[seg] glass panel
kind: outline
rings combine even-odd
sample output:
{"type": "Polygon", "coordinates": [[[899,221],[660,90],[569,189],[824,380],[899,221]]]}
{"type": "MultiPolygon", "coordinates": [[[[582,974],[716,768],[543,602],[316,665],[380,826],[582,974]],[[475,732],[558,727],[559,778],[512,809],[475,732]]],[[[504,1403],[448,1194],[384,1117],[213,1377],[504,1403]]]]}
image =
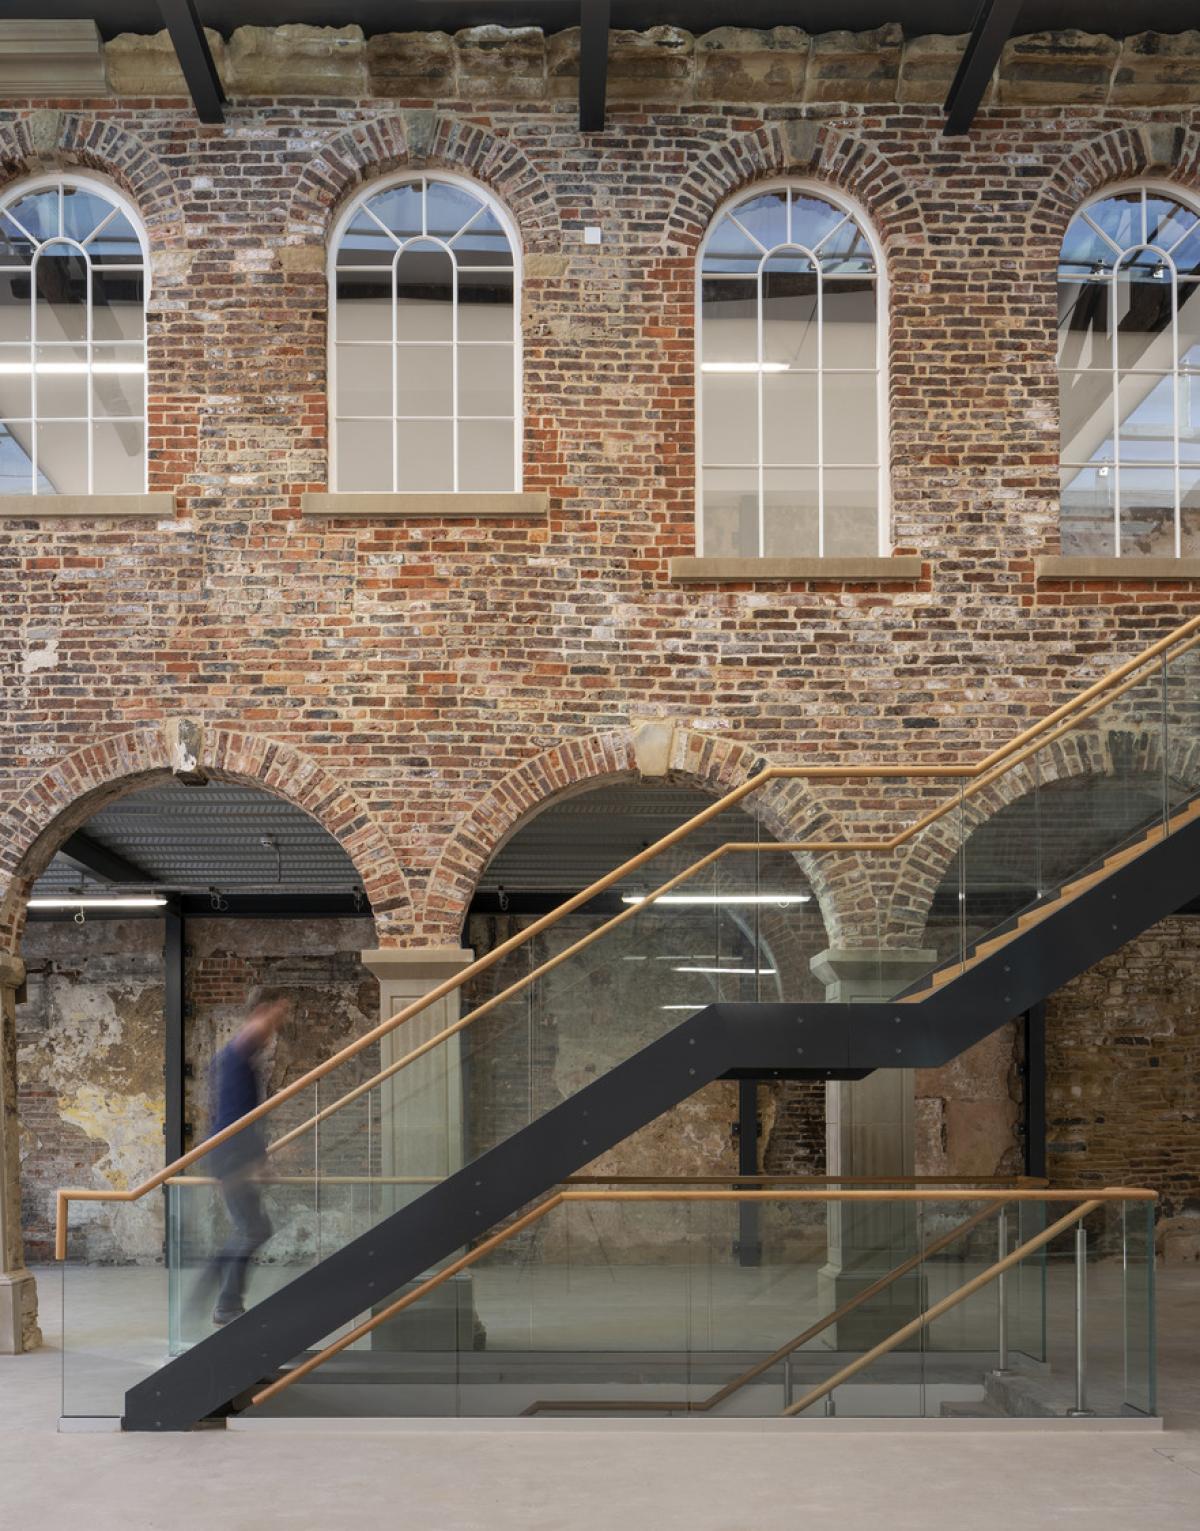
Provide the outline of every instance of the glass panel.
{"type": "Polygon", "coordinates": [[[32,370],[29,347],[25,346],[0,347],[0,418],[9,420],[30,418],[32,411],[32,370]]]}
{"type": "Polygon", "coordinates": [[[1156,1384],[1154,1206],[1153,1202],[1125,1202],[1122,1207],[1124,1282],[1123,1296],[1124,1320],[1125,1371],[1122,1401],[1124,1407],[1153,1417],[1157,1411],[1156,1384]]]}
{"type": "Polygon", "coordinates": [[[462,266],[487,265],[512,265],[512,251],[510,243],[496,215],[487,207],[473,220],[465,231],[455,236],[451,244],[462,266]]]}
{"type": "Polygon", "coordinates": [[[764,556],[818,556],[818,474],[816,469],[794,468],[788,469],[772,468],[764,472],[764,556]]]}
{"type": "Polygon", "coordinates": [[[704,556],[754,557],[759,555],[759,507],[758,472],[755,467],[729,469],[705,469],[703,477],[702,551],[704,556]]]}
{"type": "Polygon", "coordinates": [[[512,420],[463,420],[459,427],[459,489],[465,491],[508,492],[514,490],[514,424],[512,420]]]}
{"type": "Polygon", "coordinates": [[[427,181],[425,204],[426,232],[448,241],[480,210],[481,204],[479,197],[454,184],[437,181],[427,181]]]}
{"type": "Polygon", "coordinates": [[[39,347],[36,352],[36,409],[40,419],[87,418],[89,385],[86,347],[39,347]]]}
{"type": "Polygon", "coordinates": [[[731,211],[734,218],[766,251],[788,242],[787,215],[787,192],[776,191],[757,196],[736,205],[731,211]]]}
{"type": "Polygon", "coordinates": [[[60,196],[58,188],[49,188],[25,195],[7,206],[6,215],[15,225],[39,243],[55,238],[62,232],[60,228],[60,196]]]}
{"type": "Polygon", "coordinates": [[[1171,463],[1175,455],[1175,392],[1173,375],[1159,377],[1142,373],[1120,375],[1118,386],[1118,453],[1121,463],[1171,463]]]}
{"type": "Polygon", "coordinates": [[[789,269],[779,256],[763,271],[763,359],[768,362],[783,363],[794,369],[814,369],[818,364],[818,277],[809,269],[789,269]]]}
{"type": "Polygon", "coordinates": [[[1181,555],[1185,557],[1200,556],[1200,471],[1193,468],[1183,468],[1180,473],[1181,505],[1181,555]]]}
{"type": "Polygon", "coordinates": [[[701,342],[704,364],[730,362],[753,365],[757,362],[757,280],[706,279],[702,282],[701,325],[701,342]]]}
{"type": "Polygon", "coordinates": [[[1196,214],[1173,199],[1158,193],[1148,193],[1146,199],[1146,242],[1168,252],[1198,223],[1196,214]]]}
{"type": "Polygon", "coordinates": [[[337,483],[340,492],[384,492],[393,490],[393,456],[392,427],[390,422],[365,422],[341,421],[336,424],[337,456],[337,483]]]}
{"type": "Polygon", "coordinates": [[[507,346],[464,346],[459,349],[458,363],[459,413],[468,416],[512,416],[514,412],[514,358],[512,349],[507,346]]]}
{"type": "Polygon", "coordinates": [[[1068,556],[1114,556],[1116,552],[1114,515],[1115,491],[1115,475],[1111,467],[1083,468],[1063,467],[1061,474],[1061,536],[1063,553],[1068,556]]]}
{"type": "Polygon", "coordinates": [[[1117,357],[1120,368],[1144,368],[1158,372],[1170,370],[1173,360],[1173,290],[1170,280],[1151,280],[1144,270],[1124,265],[1117,277],[1113,290],[1114,316],[1117,328],[1117,357]]]}
{"type": "Polygon", "coordinates": [[[37,436],[37,465],[54,492],[79,494],[88,493],[88,428],[86,423],[50,423],[39,425],[37,436]]]}
{"type": "Polygon", "coordinates": [[[87,331],[87,263],[84,257],[69,247],[52,244],[39,251],[34,268],[34,278],[38,301],[36,315],[37,337],[41,341],[85,340],[87,331]]]}
{"type": "MultiPolygon", "coordinates": [[[[68,1259],[61,1267],[63,1315],[62,1352],[62,1413],[65,1418],[121,1418],[126,1392],[164,1365],[168,1358],[168,1276],[164,1265],[112,1265],[88,1238],[92,1222],[81,1203],[72,1205],[72,1226],[69,1231],[68,1259]]],[[[151,1195],[144,1204],[135,1204],[137,1216],[148,1214],[162,1224],[162,1197],[151,1195]]],[[[99,1210],[94,1222],[100,1226],[113,1209],[105,1204],[92,1204],[99,1210]]],[[[135,1213],[134,1206],[119,1212],[135,1213]]]]}
{"type": "Polygon", "coordinates": [[[817,196],[794,189],[791,193],[791,229],[790,242],[815,251],[820,244],[822,256],[830,252],[832,246],[828,243],[836,230],[840,247],[852,233],[847,236],[847,224],[852,232],[855,226],[842,209],[817,196]]]}
{"type": "Polygon", "coordinates": [[[102,270],[93,270],[92,301],[93,340],[101,341],[140,340],[144,333],[144,287],[141,272],[114,272],[102,270]]]}
{"type": "Polygon", "coordinates": [[[703,454],[706,462],[734,464],[758,462],[758,397],[757,376],[752,372],[726,375],[710,373],[702,374],[703,436],[703,454]]]}
{"type": "Polygon", "coordinates": [[[145,491],[145,453],[144,428],[141,421],[126,420],[118,423],[97,423],[93,430],[93,492],[100,494],[137,494],[145,491]]]}
{"type": "Polygon", "coordinates": [[[370,210],[386,228],[402,240],[423,234],[422,213],[423,194],[420,181],[394,185],[371,199],[367,205],[370,210]]]}
{"type": "Polygon", "coordinates": [[[0,493],[11,494],[28,494],[33,492],[32,477],[32,465],[29,455],[30,428],[26,425],[0,424],[0,493]]]}
{"type": "Polygon", "coordinates": [[[337,267],[361,265],[386,267],[390,269],[399,246],[395,238],[362,208],[358,211],[342,235],[338,250],[337,267]]]}
{"type": "Polygon", "coordinates": [[[818,398],[819,378],[817,373],[793,371],[782,373],[765,373],[762,378],[762,421],[763,462],[779,464],[815,464],[818,460],[818,398]]]}
{"type": "Polygon", "coordinates": [[[396,412],[398,416],[450,416],[454,413],[453,400],[453,377],[454,357],[452,348],[447,346],[418,346],[400,346],[396,350],[396,412]]]}
{"type": "Polygon", "coordinates": [[[1111,267],[1117,255],[1112,243],[1100,235],[1084,215],[1077,215],[1069,227],[1062,246],[1060,260],[1062,264],[1074,267],[1111,267]]]}
{"type": "Polygon", "coordinates": [[[398,469],[398,488],[402,491],[448,492],[454,490],[453,447],[453,427],[450,421],[399,421],[396,430],[398,469]]]}
{"type": "Polygon", "coordinates": [[[451,340],[453,333],[454,306],[453,302],[454,276],[452,257],[438,247],[417,243],[407,247],[398,259],[396,267],[396,290],[397,296],[396,339],[403,341],[451,340]]]}
{"type": "Polygon", "coordinates": [[[880,552],[879,510],[879,476],[877,470],[829,468],[824,474],[825,555],[830,556],[874,556],[880,552]]]}
{"type": "Polygon", "coordinates": [[[1121,526],[1121,556],[1172,556],[1175,550],[1175,474],[1171,468],[1122,468],[1120,474],[1121,526]]]}
{"type": "Polygon", "coordinates": [[[1061,456],[1063,462],[1076,464],[1115,459],[1113,395],[1112,371],[1079,372],[1059,371],[1061,456]]]}
{"type": "Polygon", "coordinates": [[[1112,347],[1108,324],[1111,281],[1093,280],[1060,281],[1058,285],[1058,360],[1060,368],[1112,370],[1112,347]]]}
{"type": "Polygon", "coordinates": [[[827,368],[875,368],[877,363],[876,293],[874,281],[862,282],[843,279],[824,282],[822,296],[824,330],[823,341],[823,365],[827,368]]]}
{"type": "Polygon", "coordinates": [[[392,413],[392,395],[394,350],[390,345],[340,344],[335,349],[337,403],[336,410],[339,415],[389,417],[392,413]]]}
{"type": "MultiPolygon", "coordinates": [[[[82,244],[114,210],[112,203],[89,188],[78,186],[64,186],[62,194],[62,234],[82,244]]],[[[123,215],[118,213],[113,221],[119,219],[124,223],[123,215]]]]}
{"type": "Polygon", "coordinates": [[[472,271],[459,269],[458,278],[458,338],[462,341],[512,342],[514,337],[514,277],[511,270],[472,271]]]}
{"type": "Polygon", "coordinates": [[[722,216],[715,224],[705,244],[704,271],[730,269],[745,270],[747,266],[756,267],[762,253],[758,245],[738,224],[733,218],[722,216]]]}
{"type": "Polygon", "coordinates": [[[0,271],[0,343],[29,340],[31,335],[30,275],[27,270],[13,271],[0,271]]]}
{"type": "Polygon", "coordinates": [[[878,411],[878,377],[872,372],[863,374],[847,373],[825,373],[823,380],[824,461],[833,464],[873,464],[878,462],[880,453],[878,411]]]}
{"type": "Polygon", "coordinates": [[[378,341],[392,336],[392,274],[390,269],[374,272],[339,272],[336,282],[335,309],[335,333],[338,341],[378,341]]]}
{"type": "Polygon", "coordinates": [[[97,345],[93,347],[92,372],[93,414],[98,417],[140,416],[145,409],[145,370],[140,347],[118,347],[97,345]]]}
{"type": "Polygon", "coordinates": [[[103,267],[117,265],[141,266],[144,258],[140,242],[135,231],[124,214],[118,212],[95,234],[89,238],[86,248],[93,266],[103,267]]]}
{"type": "Polygon", "coordinates": [[[1083,217],[1106,236],[1118,249],[1123,250],[1142,243],[1144,239],[1144,222],[1142,210],[1142,193],[1136,190],[1116,194],[1090,206],[1083,217]]]}

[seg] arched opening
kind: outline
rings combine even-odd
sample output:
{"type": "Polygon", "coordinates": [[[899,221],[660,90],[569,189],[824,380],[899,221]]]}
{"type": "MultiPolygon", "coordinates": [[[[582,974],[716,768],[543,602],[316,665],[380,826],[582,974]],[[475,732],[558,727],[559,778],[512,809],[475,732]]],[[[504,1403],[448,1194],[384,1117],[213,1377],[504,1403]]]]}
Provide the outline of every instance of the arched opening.
{"type": "MultiPolygon", "coordinates": [[[[497,962],[464,995],[465,1007],[497,1002],[474,1024],[464,1094],[469,1157],[554,1105],[588,1077],[610,1070],[695,1010],[715,1001],[821,999],[825,990],[810,970],[811,959],[829,944],[820,904],[804,871],[792,853],[771,851],[776,839],[744,806],[727,811],[497,962]],[[639,905],[646,894],[708,857],[707,864],[652,904],[639,905]],[[520,989],[522,978],[557,958],[565,959],[542,978],[520,989]],[[757,849],[718,854],[735,842],[757,849]]],[[[709,806],[714,797],[697,787],[668,780],[604,782],[554,799],[523,821],[494,854],[481,876],[464,927],[464,944],[480,956],[499,947],[563,902],[709,806]]],[[[596,1161],[587,1172],[599,1175],[723,1175],[746,1169],[736,1133],[754,1133],[754,1103],[735,1081],[721,1081],[706,1088],[596,1161]]],[[[774,1173],[820,1173],[824,1166],[824,1084],[797,1079],[762,1085],[757,1091],[762,1133],[754,1159],[758,1168],[774,1173]]]]}
{"type": "MultiPolygon", "coordinates": [[[[40,841],[35,864],[45,862],[47,838],[59,848],[32,883],[21,949],[27,977],[16,1012],[23,1233],[29,1262],[53,1256],[54,1192],[63,1186],[118,1190],[136,1186],[209,1135],[209,1064],[244,1020],[249,996],[263,986],[282,989],[292,1001],[292,1018],[261,1061],[262,1091],[271,1095],[377,1023],[379,987],[360,956],[376,944],[372,911],[357,867],[331,832],[294,803],[243,782],[208,779],[198,772],[191,786],[165,775],[124,794],[100,792],[104,804],[85,821],[68,809],[40,841]]],[[[164,1198],[156,1192],[130,1204],[78,1203],[72,1207],[70,1255],[93,1277],[101,1267],[140,1267],[120,1277],[134,1302],[143,1288],[156,1301],[163,1277],[164,1198]]],[[[259,1258],[287,1274],[313,1243],[311,1196],[295,1195],[271,1210],[276,1233],[259,1258]]]]}

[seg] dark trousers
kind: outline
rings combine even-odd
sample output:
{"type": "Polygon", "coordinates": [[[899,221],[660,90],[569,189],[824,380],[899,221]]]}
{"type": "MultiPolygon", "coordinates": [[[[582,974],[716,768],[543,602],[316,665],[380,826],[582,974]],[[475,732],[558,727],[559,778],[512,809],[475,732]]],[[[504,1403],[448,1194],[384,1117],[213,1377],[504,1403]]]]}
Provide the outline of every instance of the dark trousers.
{"type": "Polygon", "coordinates": [[[231,1223],[230,1233],[217,1259],[221,1282],[217,1310],[237,1311],[242,1309],[248,1262],[253,1255],[272,1235],[272,1226],[262,1206],[261,1192],[256,1182],[248,1176],[234,1176],[222,1181],[222,1192],[231,1223]]]}

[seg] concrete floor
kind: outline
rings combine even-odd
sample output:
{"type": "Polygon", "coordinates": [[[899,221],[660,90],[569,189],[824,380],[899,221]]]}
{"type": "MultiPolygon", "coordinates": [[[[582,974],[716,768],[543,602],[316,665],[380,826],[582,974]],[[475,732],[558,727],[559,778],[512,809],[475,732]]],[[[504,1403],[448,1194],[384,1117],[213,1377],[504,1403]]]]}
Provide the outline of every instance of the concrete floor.
{"type": "Polygon", "coordinates": [[[61,1359],[54,1302],[45,1302],[46,1349],[32,1356],[0,1359],[0,1526],[87,1527],[89,1531],[257,1530],[262,1527],[349,1528],[412,1524],[449,1531],[786,1531],[805,1523],[847,1531],[918,1528],[1023,1531],[1075,1523],[1088,1531],[1123,1531],[1142,1524],[1169,1531],[1200,1525],[1200,1271],[1162,1272],[1160,1287],[1163,1433],[1123,1434],[1072,1428],[929,1429],[902,1423],[866,1435],[817,1420],[792,1429],[775,1421],[685,1421],[674,1424],[518,1421],[490,1427],[475,1421],[340,1428],[323,1422],[165,1437],[58,1434],[61,1359]]]}

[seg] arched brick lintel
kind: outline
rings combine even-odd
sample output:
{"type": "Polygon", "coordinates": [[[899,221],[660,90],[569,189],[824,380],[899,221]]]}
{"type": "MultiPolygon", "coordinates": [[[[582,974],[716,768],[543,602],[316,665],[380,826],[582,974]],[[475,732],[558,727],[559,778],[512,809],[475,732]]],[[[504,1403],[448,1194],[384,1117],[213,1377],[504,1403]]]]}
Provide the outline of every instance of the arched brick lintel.
{"type": "MultiPolygon", "coordinates": [[[[171,774],[171,759],[163,728],[148,724],[83,747],[52,766],[0,815],[0,952],[18,952],[28,891],[66,838],[104,805],[171,774]]],[[[405,875],[388,841],[357,795],[323,766],[286,743],[237,729],[208,727],[201,762],[210,776],[262,789],[295,805],[316,820],[341,846],[354,865],[373,908],[379,940],[401,946],[412,934],[412,907],[405,875]]]]}
{"type": "MultiPolygon", "coordinates": [[[[609,783],[639,780],[633,727],[584,736],[554,746],[516,766],[465,815],[444,848],[433,871],[423,909],[421,937],[430,943],[458,942],[478,880],[493,857],[522,826],[556,800],[609,783]]],[[[735,789],[769,763],[753,747],[699,730],[675,726],[670,751],[670,779],[705,789],[717,798],[735,789]]],[[[802,778],[773,782],[742,804],[758,816],[775,839],[797,839],[838,833],[832,816],[802,778]]],[[[841,925],[840,908],[850,908],[865,885],[865,873],[858,857],[846,856],[833,865],[825,857],[797,856],[816,893],[830,939],[835,941],[841,925]]]]}
{"type": "Polygon", "coordinates": [[[1036,246],[1057,249],[1072,217],[1083,203],[1108,186],[1143,178],[1178,182],[1181,190],[1195,197],[1200,188],[1200,133],[1167,123],[1124,127],[1078,143],[1052,170],[1028,213],[1028,237],[1036,246]]]}
{"type": "Polygon", "coordinates": [[[325,239],[340,207],[370,181],[402,170],[445,169],[471,177],[494,194],[512,214],[526,251],[557,253],[561,242],[561,228],[553,195],[527,156],[512,143],[467,120],[439,117],[428,111],[407,111],[362,123],[331,138],[306,166],[292,195],[287,218],[287,235],[309,242],[325,239]]]}
{"type": "Polygon", "coordinates": [[[182,237],[183,217],[175,179],[139,137],[114,122],[88,117],[72,112],[46,109],[25,114],[0,126],[0,191],[19,178],[53,171],[90,170],[111,180],[135,205],[153,245],[182,237]]]}
{"type": "Polygon", "coordinates": [[[822,124],[806,119],[764,125],[704,155],[683,180],[668,221],[668,253],[678,256],[694,256],[718,208],[732,196],[762,180],[786,175],[823,181],[858,202],[868,213],[885,249],[924,241],[924,217],[910,186],[879,150],[835,124],[822,124]]]}

